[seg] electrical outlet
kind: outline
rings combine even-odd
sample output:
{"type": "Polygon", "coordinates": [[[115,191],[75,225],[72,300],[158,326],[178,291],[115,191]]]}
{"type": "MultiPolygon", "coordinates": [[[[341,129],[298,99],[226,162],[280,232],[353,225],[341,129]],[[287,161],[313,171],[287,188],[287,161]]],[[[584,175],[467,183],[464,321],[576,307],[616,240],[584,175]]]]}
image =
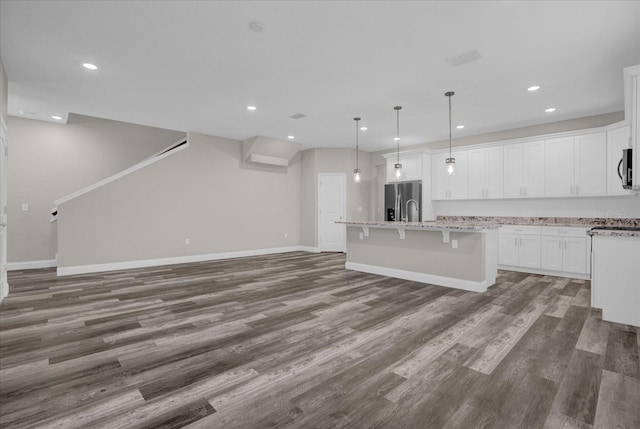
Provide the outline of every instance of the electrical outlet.
{"type": "Polygon", "coordinates": [[[362,240],[363,240],[364,236],[362,232],[360,232],[359,235],[359,239],[362,240]]]}
{"type": "Polygon", "coordinates": [[[22,203],[21,208],[21,210],[25,212],[29,211],[29,204],[27,203],[22,203]]]}
{"type": "Polygon", "coordinates": [[[184,242],[185,244],[186,245],[190,245],[190,240],[189,238],[185,238],[184,242]]]}
{"type": "Polygon", "coordinates": [[[458,240],[454,240],[456,239],[452,240],[451,239],[452,247],[453,248],[455,249],[458,248],[458,240]]]}
{"type": "Polygon", "coordinates": [[[288,232],[287,234],[285,231],[284,236],[285,239],[288,238],[288,232]]]}

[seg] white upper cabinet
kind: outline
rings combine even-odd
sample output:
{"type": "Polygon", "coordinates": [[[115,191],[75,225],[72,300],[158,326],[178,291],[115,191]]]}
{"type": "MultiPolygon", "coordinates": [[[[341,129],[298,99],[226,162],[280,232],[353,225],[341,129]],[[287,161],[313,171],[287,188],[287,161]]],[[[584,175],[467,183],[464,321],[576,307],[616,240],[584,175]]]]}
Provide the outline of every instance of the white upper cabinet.
{"type": "Polygon", "coordinates": [[[387,182],[409,181],[416,180],[423,180],[423,156],[420,152],[419,154],[406,155],[400,154],[400,163],[402,164],[401,175],[398,179],[395,174],[395,165],[397,161],[397,156],[391,156],[387,158],[387,182]]]}
{"type": "Polygon", "coordinates": [[[468,198],[472,199],[483,198],[503,198],[503,146],[468,150],[468,198]]]}
{"type": "Polygon", "coordinates": [[[631,190],[623,189],[621,179],[618,174],[619,167],[621,169],[622,150],[629,148],[631,127],[628,125],[607,132],[607,195],[631,195],[631,190]]]}
{"type": "Polygon", "coordinates": [[[545,197],[597,196],[606,194],[606,136],[604,132],[545,140],[545,197]]]}
{"type": "Polygon", "coordinates": [[[447,172],[446,158],[449,158],[449,153],[438,154],[432,156],[432,199],[436,200],[455,199],[468,199],[468,151],[456,151],[451,153],[455,160],[455,171],[453,175],[449,175],[447,172]]]}
{"type": "Polygon", "coordinates": [[[606,168],[606,133],[601,132],[591,134],[576,136],[574,144],[575,167],[575,185],[574,192],[576,196],[601,196],[606,195],[606,179],[607,175],[606,168]]]}
{"type": "Polygon", "coordinates": [[[533,142],[514,144],[508,144],[504,146],[504,198],[525,198],[544,197],[545,189],[544,183],[545,179],[545,142],[542,140],[533,142]]]}
{"type": "Polygon", "coordinates": [[[545,149],[546,166],[545,195],[548,197],[559,197],[572,196],[574,191],[574,137],[561,138],[546,140],[545,149]]]}

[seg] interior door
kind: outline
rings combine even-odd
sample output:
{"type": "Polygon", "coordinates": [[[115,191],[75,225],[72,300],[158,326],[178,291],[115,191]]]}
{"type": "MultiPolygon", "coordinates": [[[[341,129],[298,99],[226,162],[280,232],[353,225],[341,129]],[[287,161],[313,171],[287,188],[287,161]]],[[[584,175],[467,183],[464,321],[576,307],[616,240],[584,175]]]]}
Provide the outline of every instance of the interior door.
{"type": "Polygon", "coordinates": [[[343,173],[320,173],[318,176],[318,247],[321,252],[342,252],[346,251],[346,226],[343,224],[336,224],[335,221],[342,221],[346,219],[346,175],[343,173]]]}
{"type": "Polygon", "coordinates": [[[7,168],[6,157],[7,153],[6,132],[6,128],[4,122],[0,120],[0,301],[8,294],[8,287],[6,266],[7,260],[7,237],[6,233],[7,215],[7,168]]]}

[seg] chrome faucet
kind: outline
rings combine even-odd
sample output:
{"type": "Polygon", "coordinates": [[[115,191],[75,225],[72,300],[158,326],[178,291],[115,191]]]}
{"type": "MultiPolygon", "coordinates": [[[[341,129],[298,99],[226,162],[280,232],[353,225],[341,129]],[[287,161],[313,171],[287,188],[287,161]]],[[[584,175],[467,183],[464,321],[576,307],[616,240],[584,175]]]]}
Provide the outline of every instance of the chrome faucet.
{"type": "Polygon", "coordinates": [[[416,210],[418,213],[418,219],[415,220],[416,222],[419,221],[419,208],[417,203],[418,202],[413,199],[409,199],[406,203],[406,216],[407,216],[406,220],[409,221],[409,205],[412,201],[415,204],[416,210]]]}

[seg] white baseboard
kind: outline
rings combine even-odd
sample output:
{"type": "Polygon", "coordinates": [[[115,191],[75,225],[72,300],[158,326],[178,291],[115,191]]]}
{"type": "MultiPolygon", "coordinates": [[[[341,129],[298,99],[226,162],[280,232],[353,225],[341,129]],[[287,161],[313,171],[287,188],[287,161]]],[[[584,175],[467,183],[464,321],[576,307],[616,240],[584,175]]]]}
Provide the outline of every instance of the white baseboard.
{"type": "Polygon", "coordinates": [[[7,263],[7,271],[23,270],[30,269],[49,268],[58,266],[55,259],[51,260],[26,261],[20,262],[13,262],[7,263]]]}
{"type": "Polygon", "coordinates": [[[476,292],[485,292],[489,286],[496,282],[495,280],[490,284],[486,281],[479,282],[440,276],[404,270],[351,262],[346,262],[345,267],[347,269],[374,274],[431,284],[459,289],[476,292]]]}
{"type": "Polygon", "coordinates": [[[58,267],[57,272],[58,276],[92,273],[99,272],[120,270],[140,268],[165,265],[209,261],[263,255],[292,252],[297,251],[310,251],[302,246],[291,246],[289,247],[271,248],[209,254],[205,254],[142,260],[97,264],[74,266],[58,267]]]}
{"type": "Polygon", "coordinates": [[[590,274],[584,274],[563,272],[532,268],[524,267],[517,267],[501,265],[498,265],[498,269],[503,270],[542,275],[546,275],[567,278],[579,279],[584,280],[590,280],[591,278],[590,274]]]}
{"type": "Polygon", "coordinates": [[[314,253],[320,253],[320,249],[318,247],[306,246],[299,246],[299,250],[302,251],[314,253]]]}

